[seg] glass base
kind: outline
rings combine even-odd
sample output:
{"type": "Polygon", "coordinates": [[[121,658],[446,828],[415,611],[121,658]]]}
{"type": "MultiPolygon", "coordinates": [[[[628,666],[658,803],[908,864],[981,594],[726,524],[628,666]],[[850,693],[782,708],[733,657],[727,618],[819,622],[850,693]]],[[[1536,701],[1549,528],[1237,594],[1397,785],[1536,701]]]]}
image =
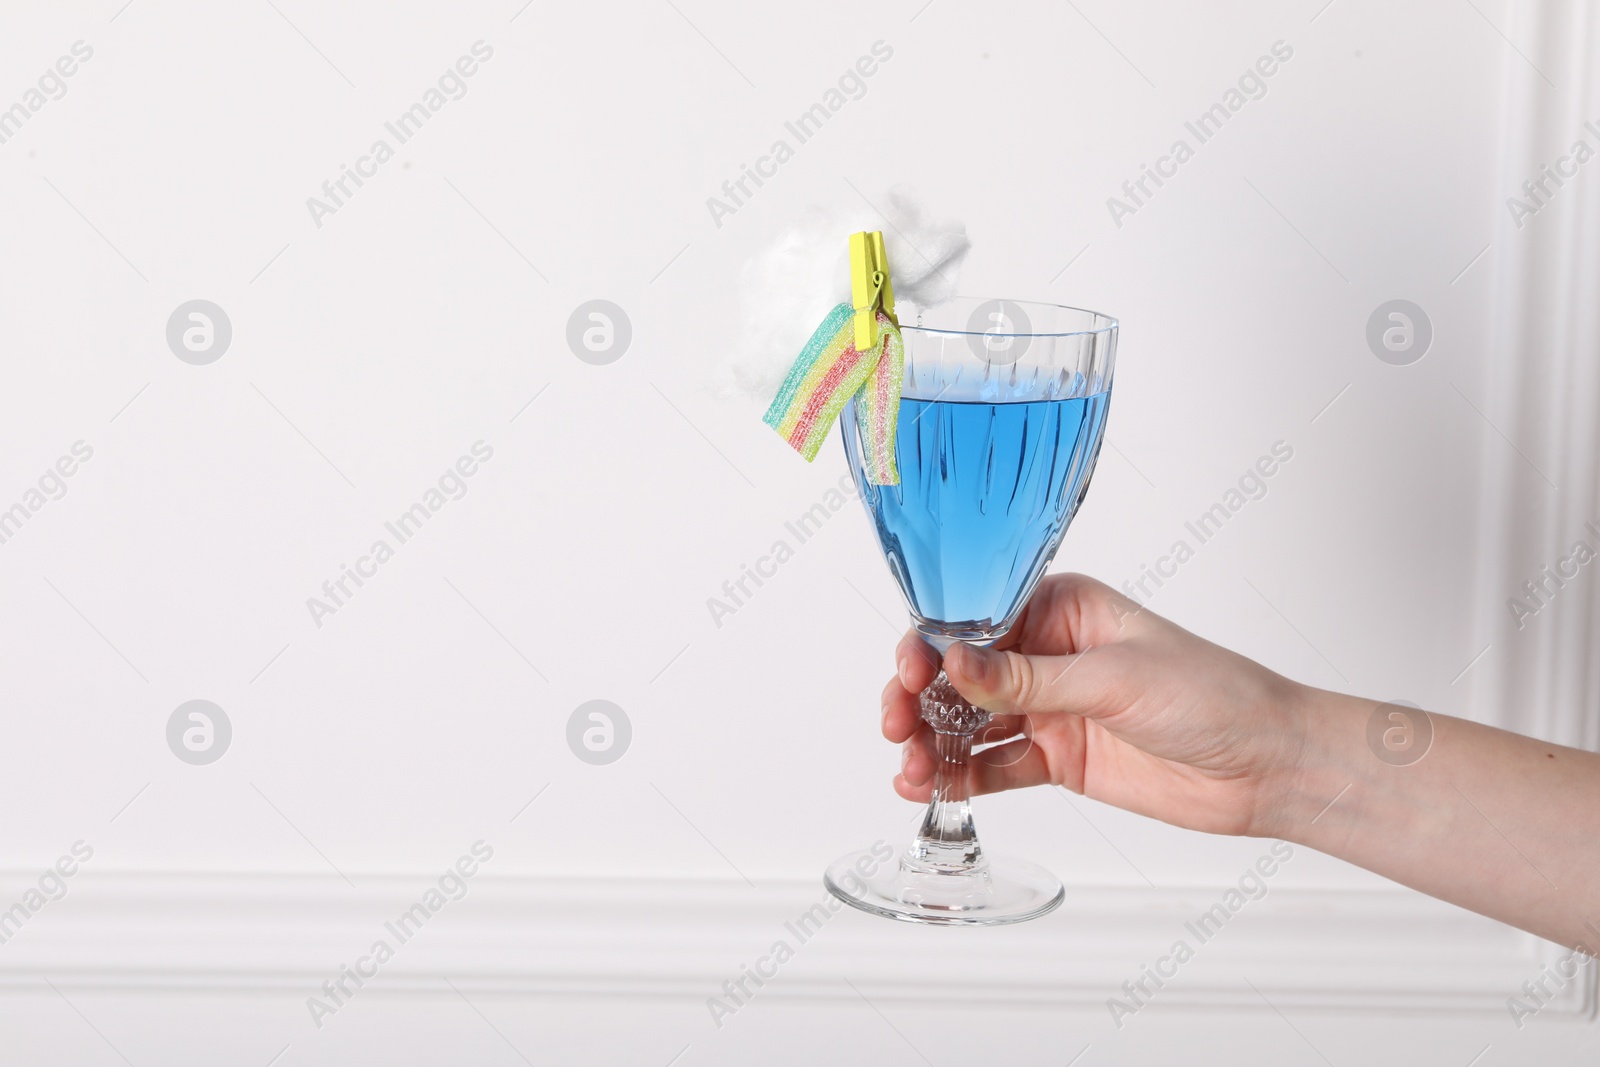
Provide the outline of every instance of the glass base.
{"type": "Polygon", "coordinates": [[[1064,898],[1063,884],[1045,869],[1024,861],[986,857],[974,867],[945,867],[917,862],[906,855],[895,865],[883,865],[880,856],[865,850],[844,855],[828,867],[823,880],[828,890],[841,901],[868,913],[909,922],[950,925],[1001,925],[1025,921],[1045,915],[1060,905],[1064,898]]]}

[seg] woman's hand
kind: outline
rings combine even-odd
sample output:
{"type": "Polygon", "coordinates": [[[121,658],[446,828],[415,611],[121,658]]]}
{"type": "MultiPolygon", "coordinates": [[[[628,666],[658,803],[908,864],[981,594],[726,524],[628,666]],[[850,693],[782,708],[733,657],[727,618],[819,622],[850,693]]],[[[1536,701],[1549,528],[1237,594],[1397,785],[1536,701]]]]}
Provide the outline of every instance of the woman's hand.
{"type": "MultiPolygon", "coordinates": [[[[972,794],[1050,783],[1182,827],[1215,833],[1276,836],[1274,813],[1281,810],[1306,745],[1300,707],[1308,690],[1239,655],[1204,641],[1091,578],[1070,574],[1044,578],[1010,633],[991,650],[954,646],[942,665],[960,694],[996,716],[974,741],[986,745],[968,764],[972,794]]],[[[895,790],[908,800],[927,801],[935,768],[932,729],[921,721],[918,696],[941,668],[936,653],[913,631],[897,647],[898,673],[884,691],[883,734],[906,747],[895,790]]]]}
{"type": "MultiPolygon", "coordinates": [[[[1048,783],[1185,828],[1215,833],[1279,837],[1309,846],[1435,896],[1595,955],[1600,945],[1600,756],[1452,717],[1421,712],[1430,742],[1412,758],[1393,762],[1375,748],[1370,726],[1387,721],[1390,705],[1299,685],[1172,624],[1098,582],[1075,574],[1046,578],[1007,637],[989,651],[956,646],[943,665],[961,695],[996,715],[977,742],[996,742],[968,762],[969,786],[974,794],[1048,783]]],[[[932,650],[913,632],[898,646],[899,672],[884,693],[883,733],[906,748],[895,788],[906,799],[927,800],[935,767],[931,731],[920,719],[917,696],[941,666],[932,650]]]]}

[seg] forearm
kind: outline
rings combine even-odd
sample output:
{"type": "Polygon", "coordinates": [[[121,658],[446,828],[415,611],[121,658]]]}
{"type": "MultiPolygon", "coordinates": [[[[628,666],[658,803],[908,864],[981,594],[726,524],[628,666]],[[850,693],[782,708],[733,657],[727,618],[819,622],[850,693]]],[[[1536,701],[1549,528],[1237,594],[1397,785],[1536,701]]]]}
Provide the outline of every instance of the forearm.
{"type": "Polygon", "coordinates": [[[1600,755],[1551,744],[1448,716],[1428,715],[1433,739],[1422,758],[1407,762],[1416,752],[1383,760],[1369,742],[1369,726],[1378,702],[1309,689],[1302,700],[1306,742],[1301,762],[1289,779],[1272,834],[1330,854],[1426,893],[1572,947],[1600,950],[1600,755]]]}

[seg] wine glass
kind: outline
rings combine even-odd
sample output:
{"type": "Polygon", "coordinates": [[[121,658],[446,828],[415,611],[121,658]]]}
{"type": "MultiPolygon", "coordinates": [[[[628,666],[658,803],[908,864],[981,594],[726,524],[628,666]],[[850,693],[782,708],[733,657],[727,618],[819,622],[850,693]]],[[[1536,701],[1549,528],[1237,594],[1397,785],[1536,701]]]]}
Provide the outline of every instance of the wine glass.
{"type": "MultiPolygon", "coordinates": [[[[900,484],[876,486],[868,480],[853,399],[840,419],[848,462],[891,571],[904,596],[914,626],[940,655],[958,642],[984,647],[1005,636],[1051,561],[1086,491],[1103,440],[1119,323],[1106,315],[1078,308],[1022,301],[959,298],[928,310],[904,309],[905,368],[895,447],[900,484]]],[[[840,900],[873,914],[914,922],[994,925],[1034,919],[1059,905],[1065,893],[1059,880],[1035,864],[987,856],[980,847],[970,811],[966,773],[975,734],[989,721],[989,713],[966,702],[941,672],[920,698],[923,719],[935,730],[937,759],[932,798],[915,838],[896,865],[868,851],[847,854],[828,867],[824,883],[840,900]]]]}

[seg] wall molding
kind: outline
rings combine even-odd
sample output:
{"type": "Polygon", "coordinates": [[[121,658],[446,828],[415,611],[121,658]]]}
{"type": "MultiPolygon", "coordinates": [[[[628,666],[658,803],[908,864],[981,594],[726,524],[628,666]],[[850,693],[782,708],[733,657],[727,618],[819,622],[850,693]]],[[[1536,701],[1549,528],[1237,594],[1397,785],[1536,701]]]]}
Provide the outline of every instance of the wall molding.
{"type": "MultiPolygon", "coordinates": [[[[1592,750],[1600,748],[1600,580],[1591,563],[1518,630],[1507,603],[1539,569],[1566,554],[1580,537],[1595,543],[1584,524],[1600,519],[1600,205],[1599,162],[1589,162],[1519,228],[1502,202],[1494,242],[1493,341],[1484,390],[1485,412],[1516,450],[1495,439],[1485,446],[1481,555],[1486,637],[1500,647],[1487,661],[1489,682],[1479,689],[1481,718],[1555,741],[1592,750]]],[[[1586,124],[1600,124],[1600,13],[1587,4],[1514,4],[1512,32],[1528,58],[1555,83],[1555,88],[1511,54],[1504,116],[1501,188],[1509,197],[1583,136],[1594,149],[1600,139],[1586,124]]]]}
{"type": "MultiPolygon", "coordinates": [[[[435,885],[438,875],[352,875],[354,886],[325,875],[134,873],[86,869],[70,881],[67,896],[42,908],[0,948],[0,989],[42,988],[46,979],[61,988],[282,990],[309,997],[384,938],[395,953],[356,995],[404,992],[455,996],[445,978],[462,990],[546,996],[667,997],[706,1001],[783,941],[795,953],[755,995],[766,998],[850,1001],[859,997],[927,1003],[1002,1002],[1019,1008],[1106,1007],[1106,1001],[1183,938],[1196,952],[1152,998],[1159,1005],[1266,1010],[1257,988],[1278,1008],[1497,1013],[1511,1021],[1506,1002],[1552,963],[1552,946],[1513,929],[1414,893],[1395,891],[1326,892],[1270,887],[1262,899],[1248,903],[1205,943],[1185,926],[1219,901],[1226,887],[1183,889],[1070,888],[1065,906],[1044,920],[993,930],[935,930],[884,921],[843,908],[797,936],[796,920],[827,899],[819,881],[602,880],[478,875],[402,943],[386,925],[435,885]]],[[[1540,1017],[1594,1018],[1598,981],[1591,961],[1541,1010],[1540,1017]]],[[[0,878],[6,886],[33,880],[20,872],[0,878]]]]}

